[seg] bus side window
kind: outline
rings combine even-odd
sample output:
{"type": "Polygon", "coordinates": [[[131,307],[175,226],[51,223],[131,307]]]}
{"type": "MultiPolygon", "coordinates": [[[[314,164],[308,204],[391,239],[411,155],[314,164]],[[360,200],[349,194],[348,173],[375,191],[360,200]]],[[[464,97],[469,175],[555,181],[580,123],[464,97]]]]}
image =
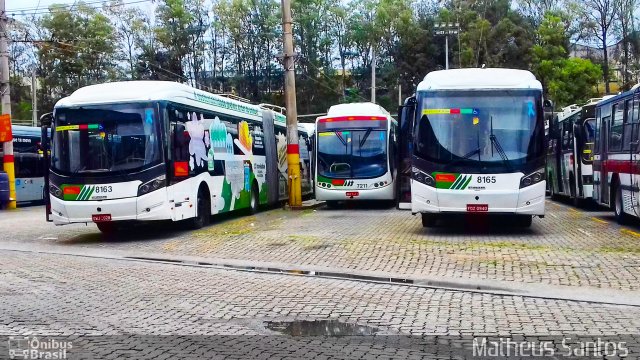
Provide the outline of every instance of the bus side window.
{"type": "MultiPolygon", "coordinates": [[[[636,95],[633,101],[633,112],[632,110],[631,120],[633,124],[633,135],[631,141],[638,141],[638,137],[640,130],[640,95],[636,95]]],[[[638,149],[638,146],[636,146],[636,149],[638,149]]]]}
{"type": "Polygon", "coordinates": [[[601,109],[597,107],[596,112],[595,123],[594,144],[594,153],[596,154],[600,154],[600,145],[601,141],[599,138],[600,134],[601,120],[601,109]]]}
{"type": "Polygon", "coordinates": [[[633,128],[633,101],[634,100],[630,99],[625,102],[626,108],[624,119],[624,123],[623,140],[622,146],[624,151],[630,151],[630,142],[632,141],[631,137],[633,128]]]}
{"type": "Polygon", "coordinates": [[[623,127],[624,113],[624,103],[618,103],[613,106],[612,114],[613,116],[611,123],[609,138],[609,151],[620,151],[622,144],[623,127]]]}

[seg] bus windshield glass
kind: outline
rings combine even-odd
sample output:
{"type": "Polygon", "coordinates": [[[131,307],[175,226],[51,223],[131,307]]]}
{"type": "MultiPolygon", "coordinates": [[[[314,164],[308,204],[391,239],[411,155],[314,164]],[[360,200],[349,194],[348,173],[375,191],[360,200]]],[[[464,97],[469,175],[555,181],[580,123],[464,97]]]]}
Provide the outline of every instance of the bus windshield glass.
{"type": "Polygon", "coordinates": [[[120,104],[73,108],[63,108],[56,110],[52,149],[52,169],[64,174],[90,174],[129,171],[139,170],[159,163],[161,159],[159,132],[159,122],[157,118],[157,113],[152,104],[120,104]]]}
{"type": "Polygon", "coordinates": [[[331,178],[357,178],[361,179],[378,177],[384,175],[387,171],[387,130],[369,128],[369,129],[330,130],[318,133],[318,145],[317,158],[319,175],[331,178]]]}
{"type": "Polygon", "coordinates": [[[421,92],[418,96],[419,106],[418,119],[416,123],[415,154],[425,160],[445,165],[449,164],[480,171],[505,172],[517,169],[533,159],[541,159],[544,155],[544,119],[541,113],[541,92],[525,90],[486,90],[484,91],[451,91],[421,92]]]}

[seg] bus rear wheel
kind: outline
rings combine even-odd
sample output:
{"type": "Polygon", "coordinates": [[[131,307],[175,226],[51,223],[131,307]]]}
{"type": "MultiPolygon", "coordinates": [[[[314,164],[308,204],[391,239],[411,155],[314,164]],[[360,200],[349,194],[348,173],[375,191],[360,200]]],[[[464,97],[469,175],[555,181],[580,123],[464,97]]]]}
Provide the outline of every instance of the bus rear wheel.
{"type": "Polygon", "coordinates": [[[436,225],[437,219],[438,221],[436,214],[422,213],[421,215],[423,228],[424,227],[433,227],[436,225]]]}
{"type": "Polygon", "coordinates": [[[624,211],[623,205],[622,190],[619,182],[616,182],[614,197],[613,202],[614,214],[616,221],[620,224],[625,224],[628,219],[626,214],[624,211]]]}

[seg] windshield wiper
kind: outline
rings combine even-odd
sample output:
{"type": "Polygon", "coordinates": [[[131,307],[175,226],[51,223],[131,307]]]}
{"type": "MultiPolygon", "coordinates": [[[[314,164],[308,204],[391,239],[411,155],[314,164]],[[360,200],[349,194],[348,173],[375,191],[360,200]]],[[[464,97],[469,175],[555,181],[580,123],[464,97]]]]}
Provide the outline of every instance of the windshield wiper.
{"type": "Polygon", "coordinates": [[[493,156],[493,151],[495,146],[496,151],[497,151],[508,170],[509,172],[513,171],[509,160],[507,156],[499,142],[497,138],[493,132],[493,118],[491,115],[490,122],[490,135],[489,137],[491,142],[492,148],[492,158],[493,156]]]}
{"type": "Polygon", "coordinates": [[[362,146],[366,141],[370,134],[371,134],[372,130],[371,128],[368,128],[365,133],[363,137],[360,139],[359,144],[359,148],[362,148],[362,146]]]}

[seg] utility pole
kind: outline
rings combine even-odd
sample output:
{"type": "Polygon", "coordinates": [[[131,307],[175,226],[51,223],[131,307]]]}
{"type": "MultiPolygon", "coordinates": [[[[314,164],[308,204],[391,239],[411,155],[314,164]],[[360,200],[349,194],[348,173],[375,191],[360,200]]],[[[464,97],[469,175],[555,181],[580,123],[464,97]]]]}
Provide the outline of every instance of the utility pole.
{"type": "Polygon", "coordinates": [[[301,179],[297,115],[295,81],[295,57],[293,43],[291,7],[291,0],[281,0],[283,29],[283,47],[284,51],[283,62],[285,73],[285,89],[284,93],[285,97],[287,136],[287,154],[289,185],[289,206],[292,208],[301,207],[302,203],[301,192],[301,179]]]}
{"type": "Polygon", "coordinates": [[[37,87],[36,70],[34,69],[32,73],[32,121],[33,127],[37,127],[38,125],[37,108],[37,87]]]}
{"type": "MultiPolygon", "coordinates": [[[[1,74],[0,89],[1,95],[2,113],[11,116],[10,86],[9,75],[9,59],[7,39],[8,27],[8,19],[5,8],[5,0],[0,0],[0,68],[1,74]]],[[[3,161],[4,165],[4,170],[7,174],[9,179],[9,195],[11,200],[6,208],[11,209],[16,209],[16,203],[15,174],[13,144],[11,140],[3,143],[4,153],[3,161]]]]}
{"type": "Polygon", "coordinates": [[[371,72],[371,102],[374,103],[376,102],[376,54],[375,47],[372,47],[372,51],[371,72]]]}

